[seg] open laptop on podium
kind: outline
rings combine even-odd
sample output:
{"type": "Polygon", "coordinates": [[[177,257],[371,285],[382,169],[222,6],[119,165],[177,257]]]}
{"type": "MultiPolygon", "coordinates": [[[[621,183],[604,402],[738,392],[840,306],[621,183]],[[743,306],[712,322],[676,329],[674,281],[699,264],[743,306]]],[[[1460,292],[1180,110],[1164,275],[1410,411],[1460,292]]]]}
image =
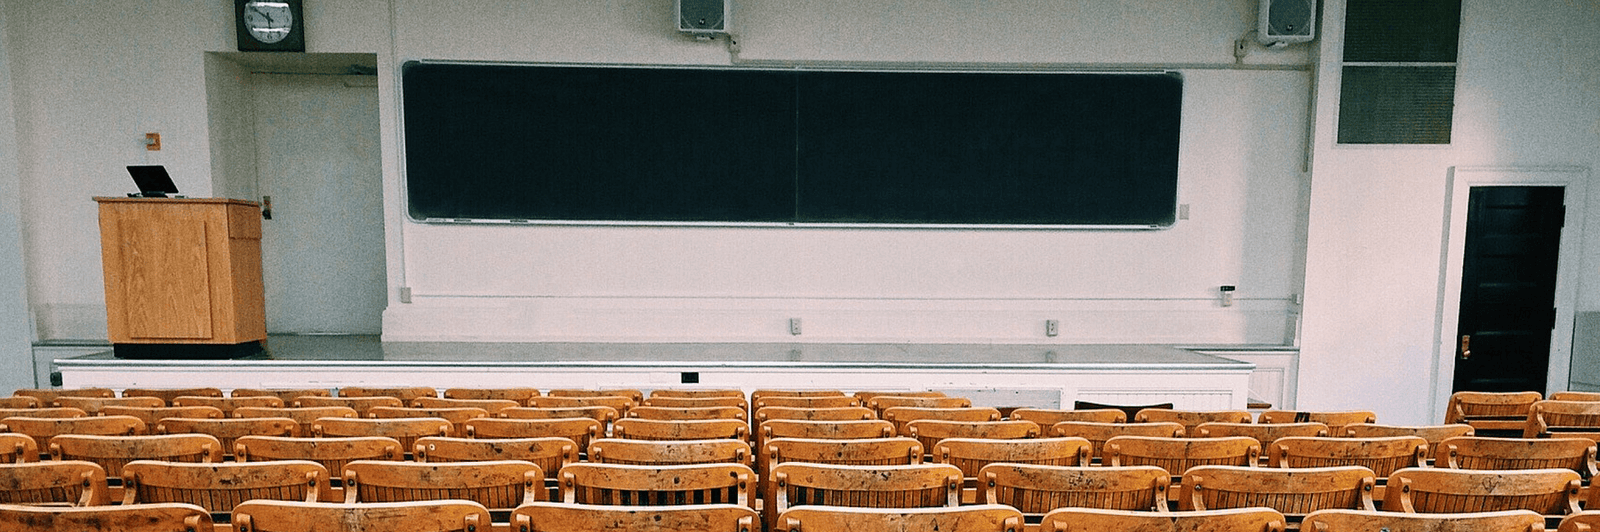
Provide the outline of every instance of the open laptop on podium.
{"type": "Polygon", "coordinates": [[[183,197],[177,194],[178,190],[163,165],[131,165],[126,168],[141,191],[137,193],[130,193],[128,197],[183,197]]]}

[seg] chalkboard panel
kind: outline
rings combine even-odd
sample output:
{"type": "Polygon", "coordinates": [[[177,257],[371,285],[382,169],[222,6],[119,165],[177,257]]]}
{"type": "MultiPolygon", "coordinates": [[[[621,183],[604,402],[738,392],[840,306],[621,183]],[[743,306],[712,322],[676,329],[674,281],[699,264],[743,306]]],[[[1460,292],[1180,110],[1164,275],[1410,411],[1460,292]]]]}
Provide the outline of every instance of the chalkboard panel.
{"type": "Polygon", "coordinates": [[[1176,74],[1102,74],[962,72],[889,72],[471,64],[410,62],[402,70],[406,179],[411,217],[421,220],[534,220],[592,222],[818,223],[940,225],[1170,225],[1174,217],[1182,82],[1176,74]]]}

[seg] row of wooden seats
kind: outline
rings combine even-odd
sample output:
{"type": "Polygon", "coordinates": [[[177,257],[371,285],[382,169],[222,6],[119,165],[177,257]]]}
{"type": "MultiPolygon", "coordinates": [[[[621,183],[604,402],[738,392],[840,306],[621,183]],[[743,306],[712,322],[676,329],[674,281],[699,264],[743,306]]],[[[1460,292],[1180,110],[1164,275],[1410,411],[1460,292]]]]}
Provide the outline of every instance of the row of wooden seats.
{"type": "Polygon", "coordinates": [[[1455,392],[1446,407],[1445,422],[1468,424],[1484,434],[1538,438],[1566,435],[1595,439],[1600,438],[1600,393],[1565,391],[1552,393],[1548,399],[1538,392],[1455,392]]]}

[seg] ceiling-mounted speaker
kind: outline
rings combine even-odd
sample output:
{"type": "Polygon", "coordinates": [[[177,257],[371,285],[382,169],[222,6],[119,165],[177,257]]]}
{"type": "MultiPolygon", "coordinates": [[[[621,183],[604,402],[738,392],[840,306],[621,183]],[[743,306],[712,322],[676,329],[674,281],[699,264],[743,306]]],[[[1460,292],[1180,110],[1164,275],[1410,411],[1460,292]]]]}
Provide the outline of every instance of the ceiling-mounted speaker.
{"type": "Polygon", "coordinates": [[[733,0],[675,0],[678,30],[702,36],[727,33],[730,29],[728,24],[731,12],[731,4],[733,0]]]}
{"type": "Polygon", "coordinates": [[[1265,44],[1311,42],[1315,38],[1316,0],[1260,0],[1258,23],[1258,39],[1265,44]]]}

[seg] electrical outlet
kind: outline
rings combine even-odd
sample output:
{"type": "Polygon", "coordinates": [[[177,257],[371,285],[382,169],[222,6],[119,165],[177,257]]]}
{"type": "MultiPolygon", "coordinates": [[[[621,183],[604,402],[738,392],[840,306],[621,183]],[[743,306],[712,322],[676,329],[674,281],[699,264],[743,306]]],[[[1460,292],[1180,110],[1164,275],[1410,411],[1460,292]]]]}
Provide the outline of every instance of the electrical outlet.
{"type": "Polygon", "coordinates": [[[791,318],[789,321],[789,330],[791,335],[801,335],[801,318],[791,318]]]}
{"type": "Polygon", "coordinates": [[[1051,319],[1045,321],[1045,334],[1050,337],[1058,336],[1059,332],[1059,320],[1051,319]]]}

